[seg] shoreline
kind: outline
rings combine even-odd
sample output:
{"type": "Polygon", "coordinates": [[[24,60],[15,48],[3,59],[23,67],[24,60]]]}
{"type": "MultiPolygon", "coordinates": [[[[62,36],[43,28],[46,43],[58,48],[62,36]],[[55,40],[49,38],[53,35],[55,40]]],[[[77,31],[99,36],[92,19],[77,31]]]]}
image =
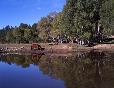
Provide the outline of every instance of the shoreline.
{"type": "MultiPolygon", "coordinates": [[[[91,47],[86,47],[81,45],[73,44],[62,44],[54,45],[50,45],[50,43],[40,43],[38,44],[42,46],[41,47],[45,48],[45,50],[41,52],[48,53],[62,53],[60,54],[64,53],[62,54],[66,53],[79,52],[88,52],[92,50],[101,51],[111,51],[109,52],[114,51],[114,44],[101,44],[91,47]]],[[[24,52],[27,53],[25,52],[34,53],[38,53],[42,51],[32,51],[31,48],[31,44],[0,44],[0,49],[4,49],[4,51],[9,52],[24,52]]]]}

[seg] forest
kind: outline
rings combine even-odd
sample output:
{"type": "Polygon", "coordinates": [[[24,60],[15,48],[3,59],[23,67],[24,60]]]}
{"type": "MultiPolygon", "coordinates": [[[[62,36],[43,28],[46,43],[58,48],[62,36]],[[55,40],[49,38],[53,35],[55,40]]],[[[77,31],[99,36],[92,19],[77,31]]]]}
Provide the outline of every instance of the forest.
{"type": "Polygon", "coordinates": [[[24,23],[20,23],[20,25],[15,27],[8,25],[0,30],[0,43],[34,43],[32,42],[39,43],[48,43],[52,42],[67,43],[73,42],[74,43],[78,43],[82,40],[81,44],[92,44],[97,43],[97,44],[105,42],[105,39],[112,35],[114,35],[114,0],[66,0],[66,4],[65,4],[63,9],[62,12],[53,12],[49,13],[49,15],[45,17],[42,17],[38,22],[31,25],[24,23]]]}

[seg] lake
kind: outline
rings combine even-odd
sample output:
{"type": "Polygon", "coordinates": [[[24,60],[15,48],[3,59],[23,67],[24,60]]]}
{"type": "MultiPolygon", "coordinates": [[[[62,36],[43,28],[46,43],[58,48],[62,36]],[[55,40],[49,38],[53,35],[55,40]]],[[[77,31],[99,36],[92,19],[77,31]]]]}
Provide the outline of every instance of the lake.
{"type": "Polygon", "coordinates": [[[95,52],[91,51],[93,52],[79,52],[74,54],[68,55],[63,55],[39,54],[4,54],[0,54],[0,88],[114,88],[114,53],[100,52],[95,52]]]}

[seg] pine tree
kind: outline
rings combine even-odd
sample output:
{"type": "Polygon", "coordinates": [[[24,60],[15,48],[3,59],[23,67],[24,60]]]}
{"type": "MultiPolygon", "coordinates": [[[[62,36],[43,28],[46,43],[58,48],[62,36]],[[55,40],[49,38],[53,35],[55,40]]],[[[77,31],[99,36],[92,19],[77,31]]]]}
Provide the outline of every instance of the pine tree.
{"type": "Polygon", "coordinates": [[[109,34],[110,30],[113,28],[113,24],[114,20],[113,22],[114,12],[114,1],[112,0],[67,0],[67,2],[64,8],[63,12],[62,25],[62,29],[64,33],[68,36],[75,36],[79,38],[88,40],[92,43],[94,42],[98,43],[102,42],[103,38],[105,38],[105,35],[109,34]]]}

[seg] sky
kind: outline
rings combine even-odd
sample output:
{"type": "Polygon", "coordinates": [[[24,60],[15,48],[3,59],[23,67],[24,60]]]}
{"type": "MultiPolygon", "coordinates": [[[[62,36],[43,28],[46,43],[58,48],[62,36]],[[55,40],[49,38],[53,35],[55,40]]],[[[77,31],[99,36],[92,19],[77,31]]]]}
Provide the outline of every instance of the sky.
{"type": "Polygon", "coordinates": [[[31,24],[36,23],[41,19],[41,17],[47,16],[50,12],[56,12],[54,11],[58,12],[62,11],[63,7],[65,3],[65,0],[0,0],[0,28],[1,28],[7,25],[13,26],[17,26],[21,23],[25,23],[33,25],[31,24]]]}

